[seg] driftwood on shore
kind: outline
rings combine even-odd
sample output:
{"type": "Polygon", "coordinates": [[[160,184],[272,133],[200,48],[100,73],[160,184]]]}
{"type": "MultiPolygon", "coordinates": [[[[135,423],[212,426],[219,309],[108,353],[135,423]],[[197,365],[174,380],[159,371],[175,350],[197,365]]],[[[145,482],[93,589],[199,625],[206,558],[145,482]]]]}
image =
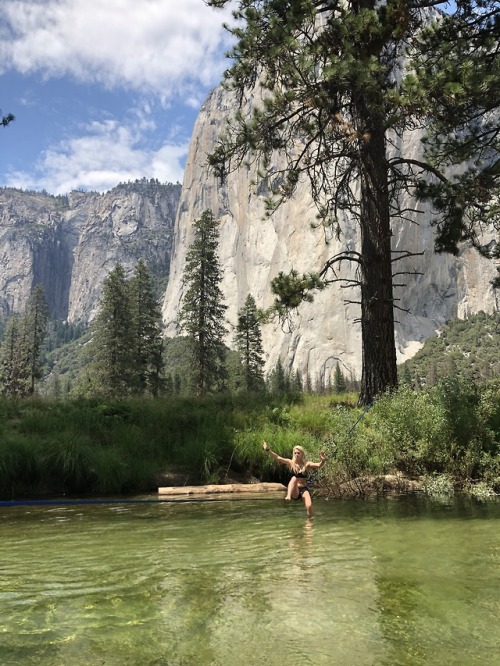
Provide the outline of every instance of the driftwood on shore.
{"type": "Polygon", "coordinates": [[[231,484],[214,485],[186,486],[158,487],[158,494],[165,496],[180,496],[202,494],[223,494],[234,493],[257,494],[269,492],[281,492],[287,489],[282,483],[249,483],[245,484],[239,483],[229,483],[231,484]]]}

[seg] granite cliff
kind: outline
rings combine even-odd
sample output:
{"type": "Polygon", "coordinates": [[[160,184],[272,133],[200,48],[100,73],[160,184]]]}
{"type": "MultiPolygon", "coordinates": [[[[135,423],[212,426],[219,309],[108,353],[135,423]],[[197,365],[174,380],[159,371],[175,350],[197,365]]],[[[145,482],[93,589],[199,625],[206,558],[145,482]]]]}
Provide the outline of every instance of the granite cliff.
{"type": "Polygon", "coordinates": [[[52,316],[70,322],[90,322],[96,314],[102,283],[117,261],[121,262],[127,272],[131,272],[139,258],[143,259],[156,279],[165,285],[168,274],[173,236],[172,232],[180,194],[180,185],[164,185],[154,181],[143,180],[121,185],[104,194],[75,191],[66,196],[51,196],[43,193],[25,192],[7,188],[0,191],[0,316],[22,311],[33,287],[38,283],[44,287],[52,316]]]}
{"type": "MultiPolygon", "coordinates": [[[[178,314],[183,295],[182,273],[187,251],[193,239],[193,222],[209,207],[220,220],[220,241],[219,254],[224,276],[222,287],[228,309],[228,319],[233,325],[248,293],[253,295],[259,307],[267,308],[274,301],[269,286],[271,280],[280,271],[295,269],[300,273],[320,269],[326,260],[345,248],[354,249],[359,245],[357,224],[347,218],[342,220],[342,238],[328,238],[321,228],[312,229],[316,212],[306,183],[300,185],[293,199],[280,207],[271,219],[264,219],[265,182],[256,189],[253,184],[256,174],[252,166],[240,168],[222,184],[208,171],[206,156],[213,150],[225,119],[234,112],[234,101],[228,92],[219,87],[213,91],[202,108],[193,132],[174,232],[174,247],[169,280],[163,306],[163,313],[167,336],[179,335],[178,314]]],[[[433,247],[432,212],[429,207],[419,206],[422,211],[410,222],[395,221],[393,225],[393,247],[394,251],[424,253],[399,262],[397,270],[416,273],[397,278],[395,292],[398,306],[396,332],[398,359],[403,360],[412,356],[429,336],[434,335],[448,319],[481,311],[490,312],[499,309],[498,297],[489,284],[496,274],[496,264],[481,258],[470,246],[464,246],[458,257],[434,254],[433,247]]],[[[345,289],[337,282],[318,294],[312,303],[303,304],[291,327],[283,329],[278,323],[263,326],[263,339],[269,371],[280,357],[286,368],[309,373],[310,378],[327,380],[338,360],[346,376],[360,377],[361,351],[358,297],[355,289],[345,289]]],[[[419,157],[421,135],[414,132],[404,136],[405,154],[419,157]]],[[[343,277],[353,277],[345,264],[343,277]]],[[[228,344],[232,338],[231,329],[228,333],[228,344]]]]}
{"type": "MultiPolygon", "coordinates": [[[[118,260],[130,273],[139,258],[143,258],[159,283],[169,280],[162,304],[166,336],[179,335],[178,315],[184,289],[182,277],[186,254],[193,239],[193,222],[209,207],[220,220],[220,241],[219,254],[224,276],[222,285],[229,321],[227,342],[231,347],[237,313],[250,292],[260,308],[267,308],[274,301],[268,285],[277,272],[293,269],[302,272],[320,269],[326,260],[343,249],[358,247],[358,227],[349,218],[341,220],[342,238],[327,237],[322,228],[312,228],[316,214],[306,182],[300,185],[292,201],[280,207],[271,219],[264,219],[265,182],[254,188],[255,170],[246,166],[231,175],[223,186],[208,170],[205,156],[214,149],[223,122],[234,110],[234,102],[225,90],[216,88],[201,109],[192,136],[183,185],[166,185],[146,180],[120,185],[105,194],[74,192],[65,197],[6,189],[0,190],[0,317],[22,310],[34,284],[44,285],[52,315],[67,322],[90,322],[96,314],[103,281],[118,260]]],[[[448,319],[482,311],[499,311],[499,298],[489,284],[496,275],[496,264],[480,257],[470,246],[464,246],[458,257],[433,253],[432,210],[421,206],[422,212],[409,221],[393,223],[393,249],[424,254],[400,262],[398,270],[416,273],[396,278],[397,288],[396,336],[399,361],[411,357],[448,319]]],[[[262,327],[267,371],[281,358],[286,368],[308,373],[313,381],[328,379],[338,360],[345,375],[360,378],[361,354],[358,296],[355,289],[344,289],[338,282],[316,295],[313,303],[304,303],[288,328],[283,328],[276,322],[262,327]]],[[[415,132],[404,136],[405,154],[419,155],[420,136],[415,132]]],[[[344,265],[343,277],[353,277],[348,265],[344,265]]]]}

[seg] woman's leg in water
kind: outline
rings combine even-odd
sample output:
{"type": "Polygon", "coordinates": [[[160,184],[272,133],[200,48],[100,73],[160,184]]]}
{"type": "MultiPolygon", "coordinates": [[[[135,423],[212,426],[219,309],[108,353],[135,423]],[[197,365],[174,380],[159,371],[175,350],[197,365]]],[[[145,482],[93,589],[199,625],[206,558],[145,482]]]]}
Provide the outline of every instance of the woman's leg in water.
{"type": "Polygon", "coordinates": [[[287,490],[287,494],[285,498],[288,501],[292,499],[297,499],[299,494],[298,485],[298,480],[294,475],[290,480],[287,490]]]}
{"type": "Polygon", "coordinates": [[[313,517],[314,512],[313,512],[311,495],[309,490],[305,490],[302,495],[302,499],[305,507],[306,509],[307,515],[309,518],[313,517]]]}

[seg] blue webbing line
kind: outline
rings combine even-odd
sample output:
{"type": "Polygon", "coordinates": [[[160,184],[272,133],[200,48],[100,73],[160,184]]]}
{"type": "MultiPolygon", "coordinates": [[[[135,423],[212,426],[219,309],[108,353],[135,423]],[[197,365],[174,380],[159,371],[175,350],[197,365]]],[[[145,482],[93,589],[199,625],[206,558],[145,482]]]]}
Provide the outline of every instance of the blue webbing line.
{"type": "MultiPolygon", "coordinates": [[[[33,506],[62,506],[85,505],[100,505],[123,504],[148,504],[171,503],[219,502],[224,501],[241,501],[248,500],[249,496],[236,498],[233,495],[221,497],[171,497],[163,499],[95,499],[39,500],[0,500],[0,507],[33,506]]],[[[252,495],[252,499],[266,499],[264,497],[252,495]]]]}
{"type": "MultiPolygon", "coordinates": [[[[361,414],[355,422],[349,429],[345,434],[344,439],[348,439],[347,438],[363,418],[369,410],[374,404],[375,400],[372,400],[365,408],[361,414]]],[[[319,473],[317,473],[308,481],[307,485],[310,486],[314,484],[318,480],[319,473]]],[[[331,455],[325,458],[326,461],[333,456],[331,455]]]]}

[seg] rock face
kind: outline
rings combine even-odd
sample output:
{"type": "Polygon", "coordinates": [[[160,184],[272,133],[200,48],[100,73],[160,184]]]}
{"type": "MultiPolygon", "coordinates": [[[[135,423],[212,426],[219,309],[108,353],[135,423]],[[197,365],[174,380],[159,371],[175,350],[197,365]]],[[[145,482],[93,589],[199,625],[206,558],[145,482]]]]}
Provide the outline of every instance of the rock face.
{"type": "Polygon", "coordinates": [[[6,189],[0,191],[0,316],[22,311],[35,284],[43,285],[52,317],[71,322],[90,322],[96,314],[103,281],[119,260],[127,272],[131,272],[139,258],[143,259],[155,278],[166,280],[169,268],[173,234],[173,227],[181,189],[180,185],[162,185],[157,182],[145,180],[118,186],[105,194],[76,192],[64,197],[6,189]]]}
{"type": "MultiPolygon", "coordinates": [[[[259,307],[266,308],[274,302],[269,285],[278,272],[294,269],[301,273],[320,269],[326,260],[342,250],[358,248],[358,227],[349,219],[342,220],[342,239],[325,237],[324,230],[310,227],[315,221],[315,211],[306,182],[300,186],[293,200],[281,206],[271,219],[264,220],[265,187],[260,186],[256,193],[252,182],[256,174],[252,167],[242,167],[221,186],[208,169],[205,156],[213,150],[225,119],[234,112],[234,104],[226,91],[215,89],[201,110],[193,132],[175,227],[173,255],[169,280],[163,306],[163,314],[168,337],[179,334],[178,314],[183,295],[182,273],[188,249],[193,239],[193,223],[207,207],[220,219],[220,237],[219,256],[224,276],[222,285],[229,321],[235,326],[238,312],[250,292],[259,307]]],[[[499,303],[489,283],[496,274],[496,266],[478,256],[472,248],[464,246],[459,257],[434,254],[430,209],[420,206],[423,212],[413,218],[413,223],[396,221],[393,225],[393,250],[425,253],[396,263],[398,271],[418,271],[423,275],[407,275],[395,279],[395,283],[406,283],[395,288],[397,326],[396,333],[398,361],[410,357],[450,318],[477,312],[498,310],[499,303]]],[[[283,329],[278,323],[265,325],[262,330],[267,370],[273,368],[280,357],[286,369],[308,373],[312,381],[328,381],[338,360],[345,376],[359,379],[361,366],[361,338],[357,290],[343,288],[339,282],[317,294],[313,303],[305,303],[290,327],[283,329]]],[[[405,137],[405,153],[418,157],[421,136],[413,132],[405,137]]],[[[342,277],[355,277],[348,265],[344,265],[342,277]]],[[[231,346],[234,328],[228,331],[227,343],[231,346]]]]}
{"type": "MultiPolygon", "coordinates": [[[[224,276],[222,285],[229,320],[227,342],[232,347],[237,314],[250,292],[259,307],[266,308],[274,302],[269,285],[278,272],[294,269],[301,273],[320,269],[326,260],[342,250],[358,248],[358,227],[349,219],[341,220],[342,239],[326,237],[322,228],[312,228],[316,213],[306,182],[300,185],[293,200],[279,208],[271,219],[264,219],[265,183],[255,193],[253,167],[240,168],[222,187],[207,169],[206,155],[213,150],[223,123],[234,111],[234,103],[226,91],[215,89],[202,107],[193,132],[182,189],[180,185],[165,185],[145,180],[118,186],[106,194],[74,192],[64,198],[9,189],[0,190],[0,317],[22,311],[33,287],[38,283],[44,287],[52,316],[71,322],[91,322],[97,311],[103,281],[119,260],[128,273],[142,257],[158,281],[170,276],[162,307],[167,336],[179,335],[178,315],[183,295],[182,271],[194,231],[193,223],[208,208],[221,220],[219,254],[224,276]]],[[[397,287],[396,336],[399,361],[409,357],[451,317],[498,310],[499,302],[489,283],[496,274],[496,265],[483,259],[467,245],[458,257],[434,254],[430,210],[426,209],[411,221],[393,223],[393,250],[424,253],[396,264],[397,270],[423,273],[396,278],[397,287]]],[[[346,377],[360,378],[361,352],[358,294],[336,283],[316,295],[313,303],[304,303],[288,328],[275,323],[262,327],[267,370],[273,369],[279,357],[287,369],[307,373],[313,382],[328,381],[338,361],[346,377]]],[[[405,136],[405,153],[418,157],[420,137],[414,132],[405,136]]],[[[345,263],[341,277],[355,278],[351,268],[345,263]]]]}

